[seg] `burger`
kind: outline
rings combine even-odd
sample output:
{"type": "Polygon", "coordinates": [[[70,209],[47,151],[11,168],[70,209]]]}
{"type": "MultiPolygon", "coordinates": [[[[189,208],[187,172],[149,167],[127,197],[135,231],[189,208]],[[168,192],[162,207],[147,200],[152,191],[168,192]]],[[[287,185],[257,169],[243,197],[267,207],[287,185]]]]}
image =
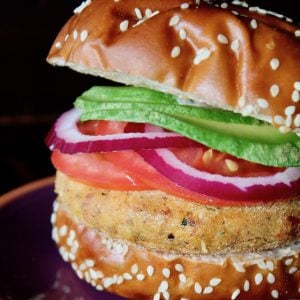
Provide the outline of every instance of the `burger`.
{"type": "Polygon", "coordinates": [[[120,83],[119,86],[95,86],[84,92],[74,101],[74,107],[60,116],[46,138],[46,142],[52,152],[52,162],[57,171],[55,187],[57,195],[51,219],[53,226],[53,238],[63,259],[70,264],[78,276],[99,290],[106,290],[130,299],[300,299],[300,29],[288,17],[250,5],[243,1],[228,3],[209,3],[205,1],[173,0],[164,1],[144,0],[87,0],[80,5],[56,37],[47,59],[50,64],[68,67],[81,73],[102,77],[120,83]]]}

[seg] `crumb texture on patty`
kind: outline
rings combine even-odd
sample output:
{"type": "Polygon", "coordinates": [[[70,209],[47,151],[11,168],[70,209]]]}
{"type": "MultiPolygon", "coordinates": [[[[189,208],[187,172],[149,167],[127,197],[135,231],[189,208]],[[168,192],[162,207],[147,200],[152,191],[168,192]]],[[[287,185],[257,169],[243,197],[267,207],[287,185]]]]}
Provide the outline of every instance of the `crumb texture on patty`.
{"type": "Polygon", "coordinates": [[[184,200],[160,191],[121,191],[105,190],[89,186],[74,180],[58,171],[56,181],[56,190],[60,204],[80,221],[87,226],[106,233],[111,237],[135,243],[156,251],[166,251],[176,254],[212,254],[253,252],[271,249],[289,244],[300,240],[300,201],[299,197],[287,201],[264,205],[232,207],[210,206],[184,200]]]}

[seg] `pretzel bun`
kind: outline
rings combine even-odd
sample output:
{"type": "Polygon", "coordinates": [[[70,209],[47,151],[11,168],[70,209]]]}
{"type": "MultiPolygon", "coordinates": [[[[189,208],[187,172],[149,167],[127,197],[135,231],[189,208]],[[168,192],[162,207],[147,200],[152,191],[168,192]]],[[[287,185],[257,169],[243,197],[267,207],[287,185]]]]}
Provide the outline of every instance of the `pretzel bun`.
{"type": "MultiPolygon", "coordinates": [[[[64,260],[69,262],[79,277],[100,290],[104,289],[131,299],[205,299],[254,299],[259,300],[300,298],[300,225],[299,195],[273,203],[234,207],[219,207],[190,202],[157,190],[147,191],[108,191],[58,172],[56,182],[57,199],[51,219],[53,226],[52,235],[64,260]],[[181,215],[189,226],[180,228],[181,215]]],[[[221,108],[264,120],[278,127],[282,133],[293,131],[300,135],[300,63],[300,30],[283,16],[255,7],[248,7],[245,2],[237,1],[233,4],[223,3],[219,6],[198,1],[169,0],[165,1],[145,0],[87,0],[80,5],[55,39],[47,59],[52,65],[67,66],[79,72],[102,77],[130,85],[141,86],[175,95],[184,103],[221,108]]]]}
{"type": "Polygon", "coordinates": [[[195,104],[208,105],[238,112],[271,122],[283,132],[293,131],[300,132],[300,103],[299,99],[300,83],[300,60],[300,32],[298,27],[286,21],[283,16],[254,7],[245,7],[233,5],[218,7],[204,3],[196,5],[194,1],[171,0],[167,1],[130,0],[126,1],[98,0],[88,1],[75,10],[75,14],[66,24],[58,35],[48,56],[48,62],[55,65],[67,66],[77,71],[103,77],[127,84],[146,87],[177,95],[181,98],[194,100],[195,104]]]}

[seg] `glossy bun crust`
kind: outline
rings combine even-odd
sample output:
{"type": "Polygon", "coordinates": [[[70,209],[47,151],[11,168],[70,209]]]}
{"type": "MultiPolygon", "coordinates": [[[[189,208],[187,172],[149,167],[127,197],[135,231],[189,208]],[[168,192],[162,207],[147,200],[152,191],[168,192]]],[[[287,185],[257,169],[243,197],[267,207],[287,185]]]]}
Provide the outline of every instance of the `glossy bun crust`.
{"type": "Polygon", "coordinates": [[[287,21],[283,16],[254,7],[245,7],[237,5],[223,5],[219,7],[200,1],[199,5],[193,1],[119,0],[88,0],[81,5],[56,38],[48,57],[48,61],[53,64],[71,67],[77,71],[107,78],[127,84],[148,87],[177,95],[184,100],[188,98],[199,104],[209,105],[239,112],[245,115],[251,115],[268,121],[279,127],[282,132],[287,132],[292,129],[299,133],[300,119],[300,63],[300,28],[287,21]]]}

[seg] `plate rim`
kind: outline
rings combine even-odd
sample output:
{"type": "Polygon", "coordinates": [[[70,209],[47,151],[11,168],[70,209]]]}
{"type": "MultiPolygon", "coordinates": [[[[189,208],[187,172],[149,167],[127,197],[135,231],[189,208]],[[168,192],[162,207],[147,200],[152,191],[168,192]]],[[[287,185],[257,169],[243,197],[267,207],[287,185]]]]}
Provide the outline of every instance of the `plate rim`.
{"type": "Polygon", "coordinates": [[[0,208],[7,204],[24,195],[44,187],[54,184],[55,175],[47,177],[43,178],[27,183],[9,191],[2,195],[0,195],[0,208]]]}

